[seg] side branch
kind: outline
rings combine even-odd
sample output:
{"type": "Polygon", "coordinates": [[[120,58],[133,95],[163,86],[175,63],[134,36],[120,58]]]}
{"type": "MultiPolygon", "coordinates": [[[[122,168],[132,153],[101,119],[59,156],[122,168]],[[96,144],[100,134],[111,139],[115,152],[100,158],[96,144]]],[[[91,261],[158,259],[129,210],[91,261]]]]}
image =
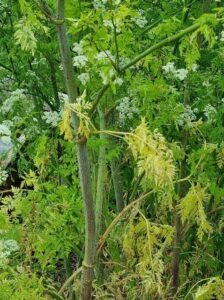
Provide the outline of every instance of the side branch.
{"type": "Polygon", "coordinates": [[[172,36],[167,38],[156,44],[147,49],[124,66],[122,67],[120,71],[124,71],[137,63],[155,50],[159,49],[179,39],[185,35],[192,32],[196,30],[200,27],[200,24],[195,24],[187,28],[172,36]]]}
{"type": "Polygon", "coordinates": [[[62,25],[64,22],[64,18],[62,19],[63,18],[59,19],[61,18],[55,18],[50,8],[47,4],[45,0],[41,0],[39,1],[40,3],[40,8],[42,12],[46,17],[47,18],[51,21],[56,25],[62,25]]]}
{"type": "MultiPolygon", "coordinates": [[[[163,40],[150,47],[130,61],[130,62],[123,66],[120,70],[120,72],[124,72],[127,69],[136,64],[141,60],[154,51],[163,47],[173,42],[190,33],[195,31],[196,30],[200,27],[200,24],[195,24],[191,26],[170,37],[166,38],[163,40]]],[[[110,86],[110,84],[105,84],[99,91],[93,104],[92,108],[91,113],[93,113],[98,104],[100,100],[103,96],[110,86]]],[[[111,78],[112,82],[116,77],[116,75],[115,75],[111,78]]]]}
{"type": "Polygon", "coordinates": [[[101,237],[99,241],[97,247],[96,256],[97,258],[100,252],[108,236],[112,230],[116,225],[124,216],[130,210],[136,205],[141,203],[145,198],[154,192],[154,191],[151,190],[138,198],[138,199],[132,202],[123,209],[115,218],[108,227],[104,233],[101,237]]]}

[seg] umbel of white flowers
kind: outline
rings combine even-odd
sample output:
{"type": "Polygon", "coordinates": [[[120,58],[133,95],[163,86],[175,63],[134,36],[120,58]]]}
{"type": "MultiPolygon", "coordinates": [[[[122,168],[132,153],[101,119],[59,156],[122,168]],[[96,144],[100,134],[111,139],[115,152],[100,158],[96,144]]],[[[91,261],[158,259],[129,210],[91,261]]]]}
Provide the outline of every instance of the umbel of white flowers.
{"type": "MultiPolygon", "coordinates": [[[[174,62],[169,62],[164,66],[161,68],[163,69],[165,74],[169,74],[173,75],[174,78],[179,80],[182,81],[186,78],[189,72],[189,70],[183,68],[179,69],[176,68],[174,62]]],[[[194,73],[196,71],[198,67],[197,64],[194,64],[191,69],[194,73]]]]}
{"type": "Polygon", "coordinates": [[[131,99],[131,98],[126,96],[126,97],[121,98],[119,101],[119,103],[116,109],[118,110],[119,116],[119,123],[121,126],[125,125],[125,124],[127,120],[131,120],[138,111],[138,110],[135,99],[131,99]]]}

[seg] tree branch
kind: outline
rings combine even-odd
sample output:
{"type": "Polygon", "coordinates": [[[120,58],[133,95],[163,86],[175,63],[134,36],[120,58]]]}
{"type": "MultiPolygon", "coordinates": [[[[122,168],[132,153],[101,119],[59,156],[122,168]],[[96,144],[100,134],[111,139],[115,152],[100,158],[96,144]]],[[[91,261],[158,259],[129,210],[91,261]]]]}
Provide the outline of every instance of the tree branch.
{"type": "MultiPolygon", "coordinates": [[[[179,39],[187,34],[188,34],[196,30],[200,27],[200,26],[201,25],[196,23],[183,30],[176,34],[170,37],[166,38],[152,46],[147,49],[133,59],[128,63],[121,68],[119,72],[123,72],[127,69],[134,65],[154,51],[163,47],[179,39]]],[[[94,102],[93,103],[92,110],[89,112],[92,114],[96,108],[100,100],[103,96],[110,86],[110,84],[105,84],[99,91],[94,102]]],[[[116,77],[116,75],[115,75],[111,78],[112,82],[116,77]]]]}
{"type": "Polygon", "coordinates": [[[126,213],[136,205],[140,203],[148,196],[154,192],[152,190],[148,192],[141,196],[136,200],[132,202],[128,205],[124,207],[124,208],[115,218],[108,227],[104,233],[101,237],[98,243],[97,247],[96,256],[98,256],[107,238],[111,231],[114,227],[121,219],[126,213]]]}
{"type": "Polygon", "coordinates": [[[63,19],[61,18],[55,18],[50,8],[46,2],[45,0],[39,0],[40,4],[40,8],[43,14],[51,21],[55,24],[58,25],[60,25],[64,23],[64,17],[63,19]]]}

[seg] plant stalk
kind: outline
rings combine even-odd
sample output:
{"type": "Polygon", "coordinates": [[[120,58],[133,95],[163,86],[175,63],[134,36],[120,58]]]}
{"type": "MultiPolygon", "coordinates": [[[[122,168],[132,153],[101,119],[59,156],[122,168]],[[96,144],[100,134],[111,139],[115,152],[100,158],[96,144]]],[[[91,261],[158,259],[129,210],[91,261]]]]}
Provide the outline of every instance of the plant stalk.
{"type": "MultiPolygon", "coordinates": [[[[81,297],[82,300],[90,300],[92,297],[92,291],[93,269],[95,261],[96,246],[95,223],[95,217],[93,199],[91,188],[91,181],[86,140],[82,143],[77,142],[78,162],[80,181],[81,189],[84,202],[85,224],[85,250],[84,257],[82,274],[81,297]]],[[[63,68],[65,82],[70,103],[74,103],[76,101],[78,93],[74,78],[72,59],[67,38],[66,31],[66,27],[65,22],[59,22],[57,25],[58,42],[59,44],[63,68]]],[[[65,0],[58,0],[57,15],[58,20],[64,20],[65,0]]],[[[75,113],[72,114],[72,121],[74,132],[78,132],[77,131],[79,120],[75,113]]]]}

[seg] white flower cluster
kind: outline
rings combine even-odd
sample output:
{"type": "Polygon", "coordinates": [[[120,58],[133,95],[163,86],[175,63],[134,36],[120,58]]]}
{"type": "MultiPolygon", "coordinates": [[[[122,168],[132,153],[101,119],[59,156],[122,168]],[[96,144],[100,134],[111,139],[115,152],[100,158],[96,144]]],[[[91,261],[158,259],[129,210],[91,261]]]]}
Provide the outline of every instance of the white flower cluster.
{"type": "MultiPolygon", "coordinates": [[[[108,2],[108,0],[94,0],[93,3],[95,9],[105,9],[105,7],[108,2]]],[[[112,4],[116,6],[118,6],[121,2],[121,0],[112,0],[112,4]]]]}
{"type": "Polygon", "coordinates": [[[113,22],[110,20],[103,20],[103,22],[104,26],[112,30],[114,30],[114,26],[115,24],[116,30],[117,31],[115,32],[120,33],[122,29],[122,24],[123,24],[121,19],[116,19],[115,21],[114,19],[114,24],[113,26],[113,22]]]}
{"type": "Polygon", "coordinates": [[[217,111],[211,104],[207,104],[209,105],[206,105],[203,111],[205,116],[206,116],[206,117],[208,121],[212,121],[214,118],[217,112],[217,111]]]}
{"type": "Polygon", "coordinates": [[[22,104],[26,99],[26,95],[23,93],[26,92],[22,89],[18,89],[12,92],[10,97],[5,100],[1,108],[1,113],[5,114],[9,113],[12,109],[13,106],[15,102],[20,101],[22,104]]]}
{"type": "Polygon", "coordinates": [[[118,110],[119,116],[119,121],[120,125],[124,125],[127,120],[131,120],[134,116],[134,114],[138,113],[138,109],[136,105],[136,101],[131,99],[131,98],[127,96],[125,97],[124,97],[119,100],[119,104],[116,109],[118,110]]]}
{"type": "Polygon", "coordinates": [[[0,265],[6,264],[7,260],[11,254],[19,250],[19,247],[17,242],[13,239],[3,240],[4,239],[0,240],[0,265]]]}
{"type": "Polygon", "coordinates": [[[78,67],[76,68],[81,68],[85,67],[88,61],[88,58],[84,55],[78,55],[74,57],[73,58],[73,66],[78,67]]]}
{"type": "Polygon", "coordinates": [[[114,61],[115,59],[115,58],[111,53],[109,50],[104,50],[106,51],[102,51],[100,52],[95,56],[98,61],[110,60],[114,61]]]}
{"type": "Polygon", "coordinates": [[[89,73],[83,73],[79,75],[78,76],[79,81],[80,79],[81,84],[85,86],[89,81],[90,80],[90,76],[89,73]]]}
{"type": "Polygon", "coordinates": [[[198,113],[198,109],[196,108],[192,109],[189,105],[186,105],[184,108],[184,112],[182,113],[177,121],[177,124],[182,127],[192,128],[193,126],[192,122],[196,121],[197,119],[196,113],[198,113]]]}
{"type": "Polygon", "coordinates": [[[88,58],[84,55],[83,50],[83,43],[82,41],[79,43],[74,43],[73,45],[73,49],[72,47],[73,53],[74,51],[77,55],[73,57],[73,66],[78,67],[76,68],[81,68],[85,67],[88,61],[88,58]]]}
{"type": "Polygon", "coordinates": [[[3,170],[5,169],[0,168],[0,187],[3,183],[4,184],[8,177],[7,171],[3,170]]]}
{"type": "Polygon", "coordinates": [[[174,62],[168,62],[170,63],[166,63],[168,64],[162,67],[162,68],[166,74],[172,74],[175,78],[181,80],[179,81],[183,81],[187,76],[189,72],[188,70],[183,68],[179,69],[176,69],[175,64],[174,66],[174,62]]]}
{"type": "Polygon", "coordinates": [[[93,5],[96,10],[101,9],[105,9],[105,5],[107,2],[107,0],[94,0],[93,5]]]}
{"type": "Polygon", "coordinates": [[[80,41],[80,43],[75,43],[77,42],[73,43],[73,47],[72,48],[73,52],[77,53],[78,55],[82,55],[83,53],[83,41],[80,41]]]}
{"type": "Polygon", "coordinates": [[[43,116],[42,119],[48,124],[52,127],[57,127],[59,122],[61,118],[60,113],[59,113],[56,111],[45,111],[43,116]]]}
{"type": "Polygon", "coordinates": [[[147,21],[145,16],[143,16],[144,12],[144,10],[139,10],[138,13],[138,17],[132,18],[131,20],[140,28],[144,28],[148,23],[148,21],[147,21]]]}
{"type": "MultiPolygon", "coordinates": [[[[122,56],[120,56],[119,59],[120,66],[122,67],[129,63],[130,61],[130,59],[126,57],[122,56]]],[[[133,66],[130,68],[134,67],[136,66],[133,66]]]]}

